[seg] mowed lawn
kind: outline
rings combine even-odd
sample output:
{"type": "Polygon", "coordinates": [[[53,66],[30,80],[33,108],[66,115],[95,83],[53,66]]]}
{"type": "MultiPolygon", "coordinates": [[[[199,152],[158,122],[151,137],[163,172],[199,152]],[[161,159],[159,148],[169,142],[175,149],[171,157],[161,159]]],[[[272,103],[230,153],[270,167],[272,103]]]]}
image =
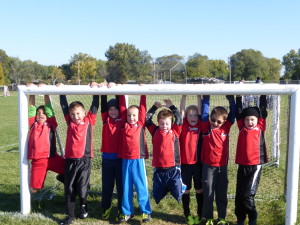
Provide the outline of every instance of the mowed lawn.
{"type": "MultiPolygon", "coordinates": [[[[40,196],[32,196],[32,213],[27,216],[20,215],[20,194],[18,138],[18,120],[17,93],[12,93],[12,96],[5,98],[0,96],[0,111],[1,115],[0,126],[0,224],[57,224],[65,215],[65,209],[63,191],[63,187],[55,179],[55,174],[49,171],[45,185],[46,192],[45,197],[40,201],[36,199],[40,196]]],[[[177,203],[171,196],[167,196],[158,206],[151,197],[151,202],[153,211],[151,224],[186,224],[183,215],[182,205],[177,203]]],[[[280,225],[285,223],[285,204],[282,192],[282,197],[274,200],[257,200],[256,202],[259,214],[258,224],[280,225]]],[[[116,208],[116,199],[113,200],[113,208],[110,222],[101,220],[100,201],[101,197],[98,191],[92,191],[88,197],[90,218],[83,220],[77,219],[74,224],[112,224],[116,223],[114,219],[117,213],[116,208]]],[[[287,96],[282,97],[281,128],[281,134],[283,138],[281,149],[286,149],[286,114],[288,107],[287,96]]],[[[227,212],[227,220],[232,224],[236,224],[236,219],[234,213],[234,200],[230,197],[227,212]]],[[[282,158],[283,162],[278,170],[284,172],[278,172],[278,179],[276,182],[267,180],[267,182],[274,182],[274,186],[284,184],[285,158],[282,158]]],[[[93,184],[101,188],[100,169],[101,168],[97,167],[92,170],[92,178],[93,184]]],[[[135,202],[135,208],[136,216],[127,223],[131,224],[141,224],[141,219],[136,201],[135,202]]],[[[150,194],[152,187],[152,169],[149,162],[147,162],[148,172],[149,188],[150,194]]],[[[196,199],[192,190],[191,203],[191,210],[194,215],[196,211],[196,199]]],[[[264,189],[264,182],[261,182],[259,189],[264,189]]],[[[298,205],[298,222],[300,217],[300,211],[298,205]]],[[[94,160],[100,160],[99,153],[94,160]]],[[[234,176],[229,182],[235,183],[234,176]]]]}

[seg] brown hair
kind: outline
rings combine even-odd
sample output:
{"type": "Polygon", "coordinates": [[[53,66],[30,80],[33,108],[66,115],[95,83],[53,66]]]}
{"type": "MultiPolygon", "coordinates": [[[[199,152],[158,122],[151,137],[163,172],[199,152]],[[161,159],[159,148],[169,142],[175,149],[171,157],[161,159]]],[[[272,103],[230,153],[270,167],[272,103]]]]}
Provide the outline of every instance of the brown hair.
{"type": "Polygon", "coordinates": [[[227,111],[224,107],[218,106],[214,108],[213,108],[210,115],[210,119],[213,115],[222,116],[223,116],[223,119],[226,120],[228,116],[228,112],[227,111]]]}
{"type": "Polygon", "coordinates": [[[158,122],[160,118],[161,119],[171,118],[171,119],[173,123],[173,114],[170,110],[166,109],[162,109],[158,114],[157,116],[157,120],[158,122]]]}
{"type": "Polygon", "coordinates": [[[137,108],[139,111],[139,107],[136,105],[133,105],[129,106],[127,110],[134,108],[137,108]]]}
{"type": "Polygon", "coordinates": [[[39,109],[40,111],[40,109],[43,110],[44,114],[45,112],[45,107],[46,106],[43,105],[39,106],[36,110],[36,115],[39,109]]]}
{"type": "Polygon", "coordinates": [[[85,108],[82,102],[78,101],[75,101],[71,103],[70,104],[68,108],[69,112],[74,109],[80,107],[82,107],[84,110],[85,108]]]}
{"type": "Polygon", "coordinates": [[[185,118],[187,114],[191,111],[196,111],[197,113],[198,114],[199,114],[198,109],[199,108],[195,105],[190,105],[186,107],[184,116],[185,118]]]}

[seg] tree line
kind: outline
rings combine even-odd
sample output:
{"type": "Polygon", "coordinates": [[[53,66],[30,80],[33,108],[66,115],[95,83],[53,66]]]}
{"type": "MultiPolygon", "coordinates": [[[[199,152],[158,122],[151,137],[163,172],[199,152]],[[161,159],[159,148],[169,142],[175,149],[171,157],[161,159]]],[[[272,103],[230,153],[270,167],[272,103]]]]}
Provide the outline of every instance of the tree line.
{"type": "Polygon", "coordinates": [[[7,55],[5,51],[0,49],[0,85],[6,85],[13,84],[17,85],[35,81],[50,84],[61,82],[73,84],[85,84],[92,81],[101,82],[105,80],[109,82],[124,83],[133,80],[138,83],[156,83],[160,81],[168,81],[172,82],[183,83],[190,78],[219,78],[226,81],[243,80],[255,80],[258,76],[267,81],[278,81],[279,79],[300,80],[300,48],[298,51],[292,50],[282,57],[282,61],[275,58],[268,58],[263,56],[262,52],[252,49],[244,49],[230,56],[227,61],[210,59],[205,55],[198,53],[188,57],[185,62],[183,57],[176,54],[154,58],[145,50],[140,50],[131,44],[125,43],[118,43],[109,47],[105,53],[106,61],[95,58],[85,53],[74,54],[71,58],[68,63],[58,66],[45,66],[30,60],[21,61],[18,57],[11,57],[7,55]],[[280,78],[280,72],[284,66],[284,75],[280,78]]]}

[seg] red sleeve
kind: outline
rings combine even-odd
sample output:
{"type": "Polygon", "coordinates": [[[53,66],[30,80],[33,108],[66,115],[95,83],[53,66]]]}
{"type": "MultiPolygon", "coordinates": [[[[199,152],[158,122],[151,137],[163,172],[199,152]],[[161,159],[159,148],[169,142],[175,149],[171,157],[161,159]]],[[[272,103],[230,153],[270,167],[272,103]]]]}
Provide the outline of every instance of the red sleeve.
{"type": "Polygon", "coordinates": [[[120,95],[119,98],[119,104],[120,112],[121,120],[122,122],[126,122],[127,113],[126,104],[125,96],[124,95],[120,95]]]}
{"type": "Polygon", "coordinates": [[[153,123],[149,126],[147,126],[147,128],[149,132],[151,135],[152,137],[153,135],[153,133],[157,126],[153,123]]]}
{"type": "Polygon", "coordinates": [[[257,125],[261,130],[265,131],[266,129],[266,120],[260,117],[258,120],[258,125],[257,125]]]}
{"type": "Polygon", "coordinates": [[[69,114],[66,114],[64,117],[67,124],[68,126],[70,124],[71,120],[71,118],[69,114]]]}
{"type": "Polygon", "coordinates": [[[30,129],[33,124],[34,124],[36,117],[37,116],[32,116],[34,117],[30,117],[28,120],[29,124],[30,129]]]}
{"type": "Polygon", "coordinates": [[[106,111],[102,113],[101,112],[102,121],[103,123],[107,121],[108,116],[108,112],[106,111]]]}
{"type": "Polygon", "coordinates": [[[47,118],[47,123],[48,121],[51,126],[53,129],[54,127],[55,131],[58,125],[57,120],[56,122],[56,117],[55,116],[51,118],[47,118]]]}
{"type": "Polygon", "coordinates": [[[176,136],[180,136],[182,125],[177,125],[175,122],[172,127],[172,130],[178,135],[176,136]]]}
{"type": "Polygon", "coordinates": [[[88,119],[89,117],[90,122],[92,125],[93,127],[95,125],[96,121],[97,114],[93,114],[92,111],[89,111],[87,115],[88,119]]]}
{"type": "Polygon", "coordinates": [[[241,120],[240,118],[237,122],[238,128],[240,131],[242,128],[243,126],[244,128],[244,121],[242,117],[241,120]]]}
{"type": "Polygon", "coordinates": [[[146,117],[146,95],[141,95],[140,100],[139,118],[139,121],[142,125],[143,126],[145,125],[146,117]]]}

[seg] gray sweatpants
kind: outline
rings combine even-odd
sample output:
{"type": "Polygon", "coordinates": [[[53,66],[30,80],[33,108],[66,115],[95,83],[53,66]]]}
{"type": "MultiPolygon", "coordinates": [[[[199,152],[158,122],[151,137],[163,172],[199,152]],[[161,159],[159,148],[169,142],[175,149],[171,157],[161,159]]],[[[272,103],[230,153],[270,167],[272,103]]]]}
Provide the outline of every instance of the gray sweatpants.
{"type": "Polygon", "coordinates": [[[218,167],[210,166],[206,164],[203,164],[202,171],[202,184],[204,201],[203,204],[203,212],[202,217],[209,219],[213,219],[213,206],[214,196],[216,196],[216,203],[217,207],[218,217],[219,218],[225,219],[226,215],[227,205],[228,201],[227,196],[228,183],[227,170],[227,166],[218,167]]]}

